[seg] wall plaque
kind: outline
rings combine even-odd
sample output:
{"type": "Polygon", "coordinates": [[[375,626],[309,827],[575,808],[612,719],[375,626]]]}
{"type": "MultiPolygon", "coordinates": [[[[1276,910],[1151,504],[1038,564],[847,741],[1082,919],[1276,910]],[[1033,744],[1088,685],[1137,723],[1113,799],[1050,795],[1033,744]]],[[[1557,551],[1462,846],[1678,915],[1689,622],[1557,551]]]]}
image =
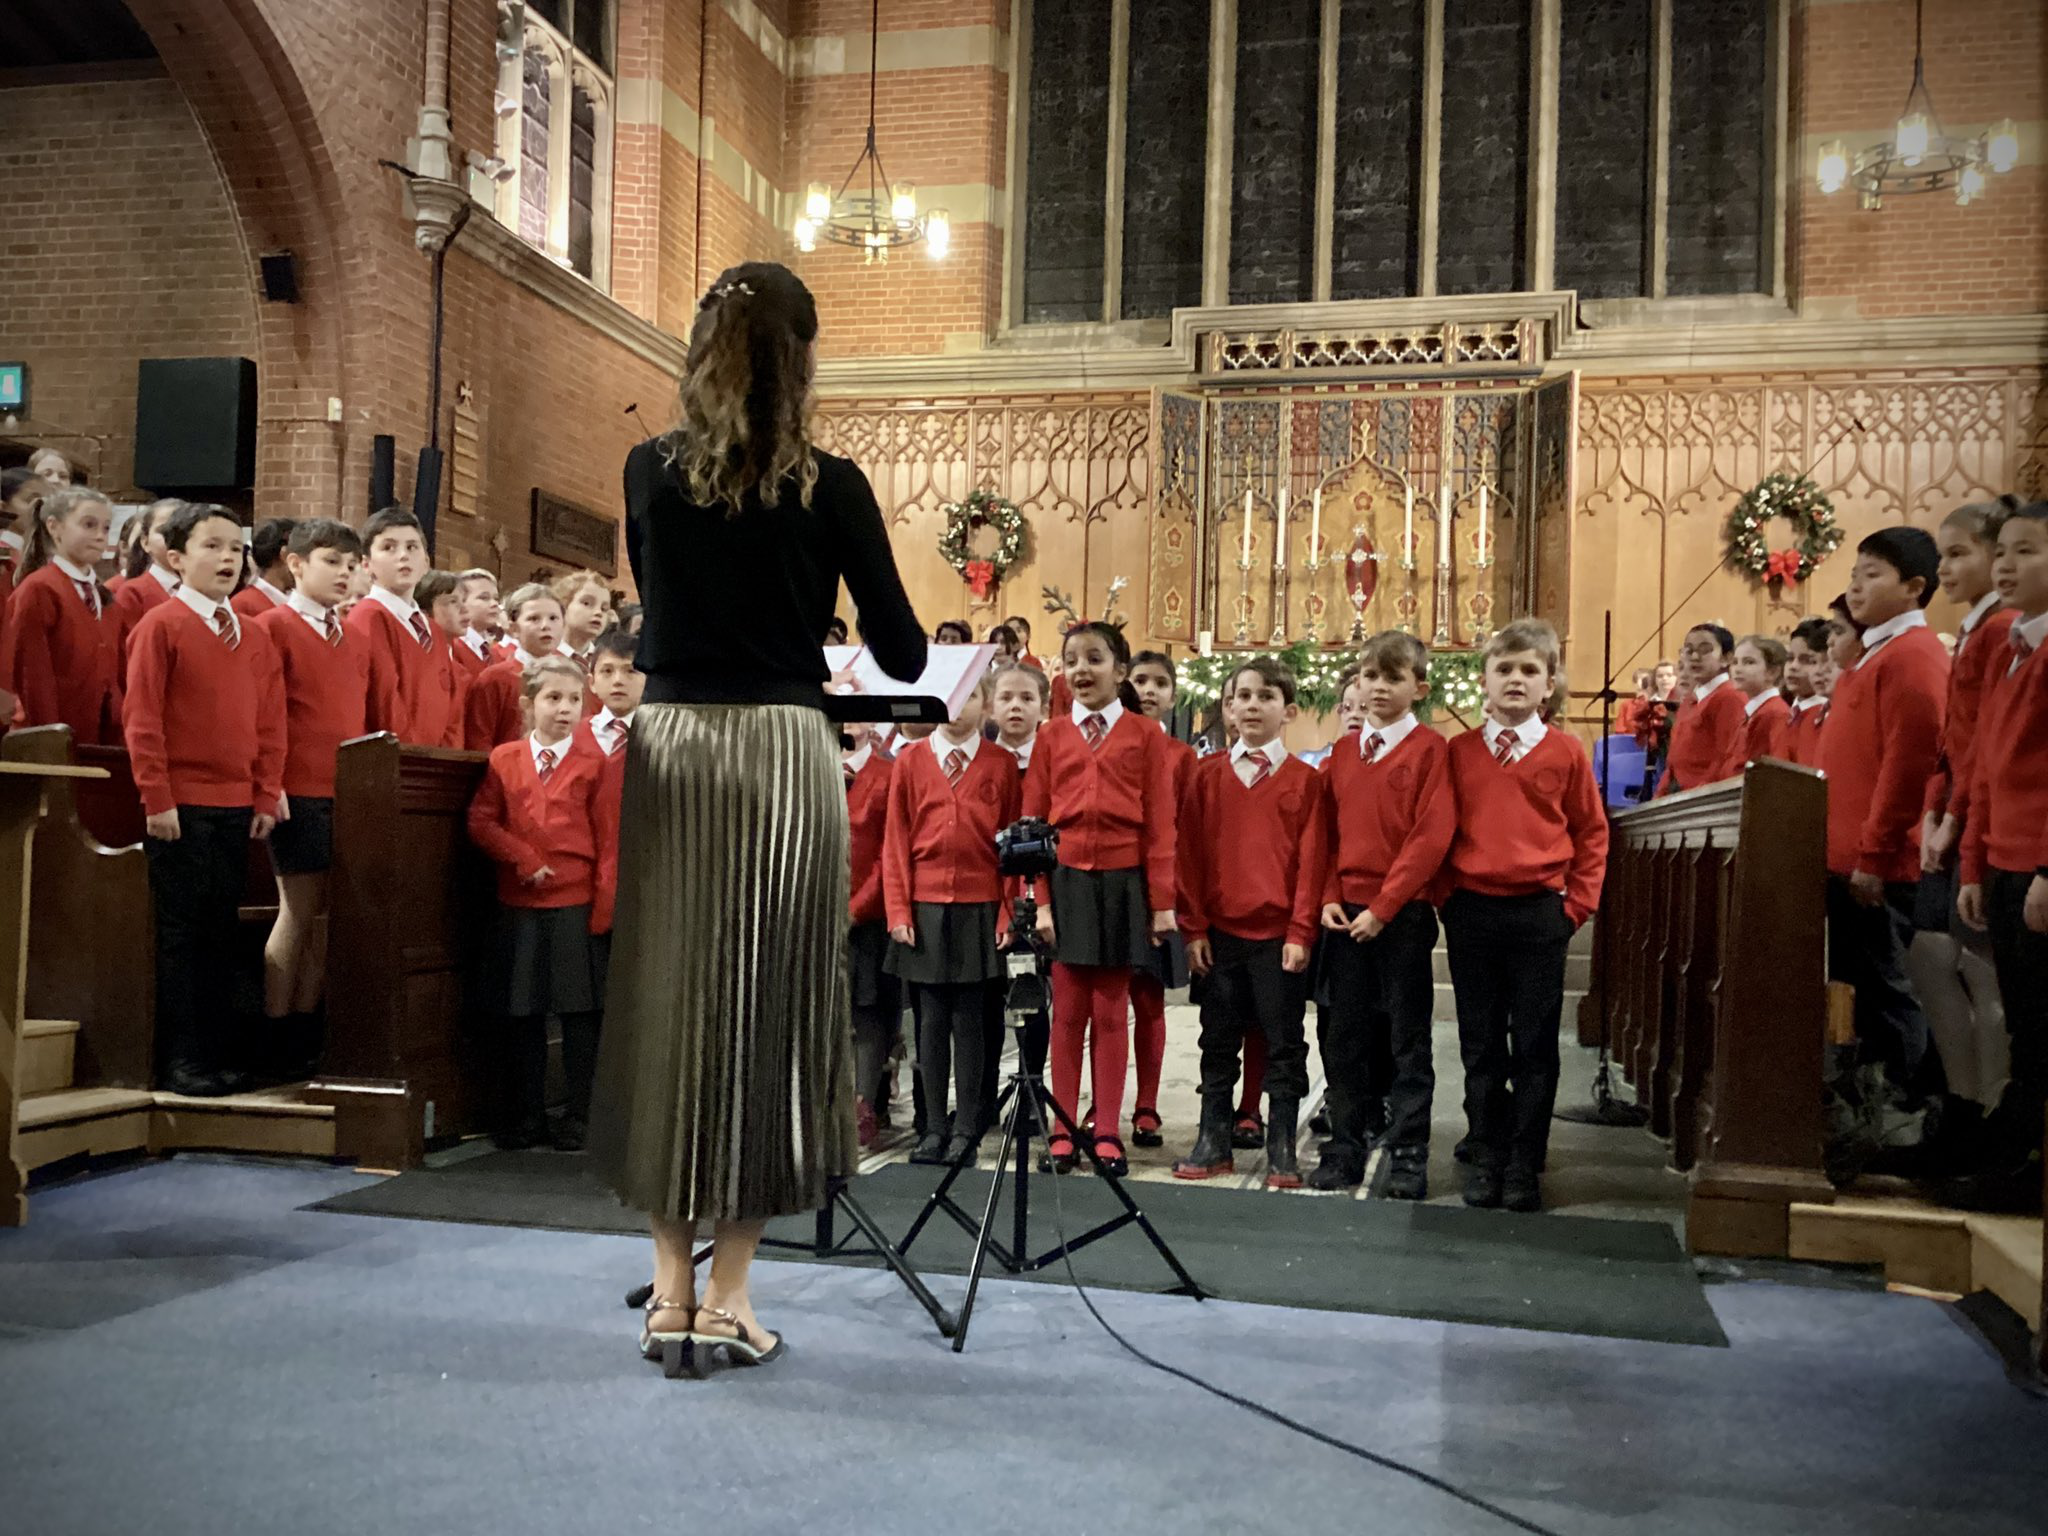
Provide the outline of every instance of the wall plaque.
{"type": "Polygon", "coordinates": [[[575,567],[593,570],[609,578],[617,574],[618,522],[588,508],[535,488],[532,493],[531,547],[537,555],[575,567]]]}

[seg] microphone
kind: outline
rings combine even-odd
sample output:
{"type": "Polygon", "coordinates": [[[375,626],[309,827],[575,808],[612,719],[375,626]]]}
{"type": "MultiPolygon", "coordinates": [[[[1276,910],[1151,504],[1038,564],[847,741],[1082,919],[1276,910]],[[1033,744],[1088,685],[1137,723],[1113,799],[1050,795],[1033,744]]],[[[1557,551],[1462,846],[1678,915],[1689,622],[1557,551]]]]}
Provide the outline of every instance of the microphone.
{"type": "MultiPolygon", "coordinates": [[[[622,414],[635,419],[635,426],[644,428],[644,424],[638,419],[639,415],[637,401],[626,406],[622,414]]],[[[655,434],[651,431],[643,431],[643,441],[652,439],[655,434]]]]}

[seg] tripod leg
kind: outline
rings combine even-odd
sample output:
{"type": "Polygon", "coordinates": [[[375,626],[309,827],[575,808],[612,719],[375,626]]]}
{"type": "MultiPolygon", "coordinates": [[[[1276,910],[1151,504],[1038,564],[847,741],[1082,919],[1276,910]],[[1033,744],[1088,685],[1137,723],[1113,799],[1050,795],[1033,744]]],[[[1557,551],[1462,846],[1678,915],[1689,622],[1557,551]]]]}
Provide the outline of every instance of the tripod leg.
{"type": "Polygon", "coordinates": [[[835,1191],[834,1202],[843,1207],[852,1222],[868,1240],[877,1253],[930,1315],[943,1337],[953,1337],[957,1324],[895,1246],[891,1244],[873,1220],[852,1195],[848,1186],[842,1182],[835,1191]]]}
{"type": "MultiPolygon", "coordinates": [[[[898,1247],[907,1254],[933,1213],[943,1207],[952,1187],[967,1169],[966,1165],[956,1165],[949,1169],[918,1214],[898,1247]]],[[[997,1115],[1001,1115],[1003,1104],[1010,1099],[1014,1086],[1006,1089],[997,1104],[997,1115]]]]}
{"type": "MultiPolygon", "coordinates": [[[[963,1352],[979,1284],[989,1251],[995,1208],[1001,1192],[1002,1180],[999,1172],[992,1180],[967,1279],[967,1289],[952,1337],[954,1353],[963,1352]]],[[[1018,1202],[1020,1209],[1024,1198],[1024,1161],[1029,1149],[1020,1136],[1024,1106],[1030,1095],[1015,1091],[1019,1079],[1014,1079],[1006,1093],[1010,1103],[1010,1111],[1005,1127],[1002,1153],[1014,1152],[1018,1162],[1018,1202]]],[[[1004,1159],[999,1154],[997,1164],[999,1171],[1004,1159]]]]}

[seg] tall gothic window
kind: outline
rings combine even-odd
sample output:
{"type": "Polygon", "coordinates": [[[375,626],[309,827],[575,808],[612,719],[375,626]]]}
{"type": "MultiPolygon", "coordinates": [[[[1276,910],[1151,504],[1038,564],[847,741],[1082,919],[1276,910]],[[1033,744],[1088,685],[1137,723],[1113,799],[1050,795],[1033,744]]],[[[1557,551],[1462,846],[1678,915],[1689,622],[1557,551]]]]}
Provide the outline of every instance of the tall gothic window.
{"type": "Polygon", "coordinates": [[[496,197],[496,217],[529,244],[603,288],[609,281],[613,120],[615,95],[613,68],[613,8],[611,0],[525,0],[521,35],[514,57],[501,48],[498,101],[498,157],[508,169],[496,197]]]}
{"type": "Polygon", "coordinates": [[[1011,324],[1158,320],[1178,307],[1574,288],[1585,301],[1781,294],[1778,187],[1787,98],[1782,63],[1789,0],[1029,0],[1019,0],[1011,324]]]}

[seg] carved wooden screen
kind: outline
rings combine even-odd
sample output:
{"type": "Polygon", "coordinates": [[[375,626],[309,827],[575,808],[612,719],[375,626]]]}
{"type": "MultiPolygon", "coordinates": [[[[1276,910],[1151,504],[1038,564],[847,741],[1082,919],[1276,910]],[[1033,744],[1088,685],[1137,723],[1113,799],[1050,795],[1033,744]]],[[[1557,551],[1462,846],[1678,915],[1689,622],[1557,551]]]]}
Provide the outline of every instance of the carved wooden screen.
{"type": "Polygon", "coordinates": [[[1570,612],[1571,534],[1575,489],[1575,454],[1579,375],[1574,371],[1536,388],[1527,414],[1528,440],[1526,463],[1530,485],[1526,503],[1530,511],[1519,527],[1509,588],[1509,604],[1516,614],[1533,614],[1548,618],[1566,634],[1570,612]]]}
{"type": "Polygon", "coordinates": [[[1154,431],[1157,459],[1151,528],[1148,608],[1149,630],[1153,640],[1191,642],[1197,639],[1197,620],[1206,569],[1201,510],[1204,505],[1204,401],[1200,395],[1161,390],[1155,394],[1154,431]]]}

